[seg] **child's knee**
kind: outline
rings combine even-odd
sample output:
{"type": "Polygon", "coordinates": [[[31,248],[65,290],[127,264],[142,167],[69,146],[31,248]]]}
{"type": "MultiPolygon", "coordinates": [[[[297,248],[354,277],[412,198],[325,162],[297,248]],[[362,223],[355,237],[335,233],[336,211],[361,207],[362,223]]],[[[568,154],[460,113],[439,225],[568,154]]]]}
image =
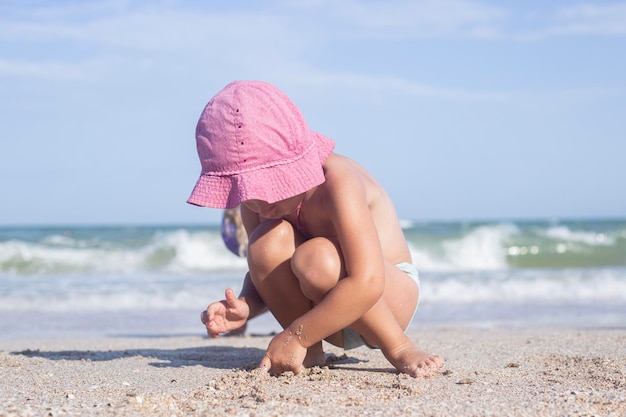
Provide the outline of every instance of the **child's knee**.
{"type": "Polygon", "coordinates": [[[250,268],[272,269],[279,263],[283,262],[291,257],[295,250],[295,240],[293,228],[289,222],[281,220],[268,220],[263,222],[255,228],[249,239],[247,256],[248,262],[250,268]]]}
{"type": "Polygon", "coordinates": [[[299,281],[301,290],[306,297],[318,303],[337,283],[342,276],[343,270],[340,255],[337,248],[329,240],[322,238],[314,238],[300,245],[294,254],[291,260],[291,268],[299,281]]]}

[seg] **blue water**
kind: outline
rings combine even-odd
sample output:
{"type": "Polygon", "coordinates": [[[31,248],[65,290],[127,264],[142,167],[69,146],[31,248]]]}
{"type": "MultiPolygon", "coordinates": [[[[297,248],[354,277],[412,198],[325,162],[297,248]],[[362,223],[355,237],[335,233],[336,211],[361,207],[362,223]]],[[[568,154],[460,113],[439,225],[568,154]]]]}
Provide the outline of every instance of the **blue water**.
{"type": "MultiPolygon", "coordinates": [[[[209,302],[222,298],[225,287],[238,289],[246,268],[246,260],[233,255],[223,246],[218,226],[75,227],[0,227],[0,337],[61,336],[72,334],[203,334],[198,314],[209,302]]],[[[528,222],[403,222],[404,230],[422,279],[422,294],[420,308],[413,326],[563,326],[623,327],[626,323],[626,220],[589,220],[565,221],[552,220],[528,222]]],[[[265,332],[278,328],[269,316],[251,321],[251,331],[265,332]]]]}

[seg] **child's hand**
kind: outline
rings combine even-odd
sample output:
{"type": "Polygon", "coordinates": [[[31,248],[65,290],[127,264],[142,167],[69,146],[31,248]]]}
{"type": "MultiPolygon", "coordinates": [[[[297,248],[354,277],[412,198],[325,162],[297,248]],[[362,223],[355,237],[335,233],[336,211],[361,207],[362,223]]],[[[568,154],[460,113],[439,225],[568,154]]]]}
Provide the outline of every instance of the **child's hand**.
{"type": "Polygon", "coordinates": [[[307,354],[307,349],[302,346],[298,340],[298,336],[286,329],[273,338],[269,345],[265,355],[259,365],[259,368],[267,371],[274,375],[279,375],[287,371],[291,371],[296,374],[300,372],[304,369],[303,363],[307,354]]]}
{"type": "Polygon", "coordinates": [[[225,299],[219,302],[215,302],[209,305],[206,310],[201,313],[201,321],[206,326],[208,336],[214,338],[219,337],[219,334],[238,329],[245,325],[249,315],[249,307],[245,302],[237,298],[231,288],[228,288],[225,293],[225,299]]]}

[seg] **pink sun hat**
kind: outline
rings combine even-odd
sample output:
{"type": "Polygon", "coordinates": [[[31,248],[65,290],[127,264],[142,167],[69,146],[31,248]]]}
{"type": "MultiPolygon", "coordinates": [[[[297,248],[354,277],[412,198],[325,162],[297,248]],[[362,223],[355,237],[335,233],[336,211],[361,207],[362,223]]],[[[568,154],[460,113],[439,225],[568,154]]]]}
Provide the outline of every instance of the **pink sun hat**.
{"type": "Polygon", "coordinates": [[[234,81],[221,90],[208,102],[199,119],[196,129],[197,149],[202,168],[201,174],[187,202],[194,205],[217,208],[234,208],[244,201],[254,199],[272,203],[301,194],[325,181],[322,165],[333,151],[335,144],[331,139],[310,130],[304,118],[293,102],[275,86],[266,82],[256,81],[234,81]]]}

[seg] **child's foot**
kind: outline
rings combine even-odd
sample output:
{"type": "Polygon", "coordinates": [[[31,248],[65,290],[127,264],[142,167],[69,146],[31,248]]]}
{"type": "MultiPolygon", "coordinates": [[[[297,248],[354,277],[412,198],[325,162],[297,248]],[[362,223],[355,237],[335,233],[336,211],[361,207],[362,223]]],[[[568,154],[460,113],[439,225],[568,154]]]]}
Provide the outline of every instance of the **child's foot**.
{"type": "Polygon", "coordinates": [[[326,365],[325,352],[324,354],[323,348],[321,343],[310,346],[307,350],[307,354],[303,362],[303,366],[307,368],[316,367],[314,366],[322,367],[326,365]]]}
{"type": "Polygon", "coordinates": [[[429,377],[435,374],[444,364],[444,359],[439,356],[429,354],[418,349],[413,343],[401,348],[397,349],[392,353],[384,353],[386,357],[396,369],[413,377],[429,377]]]}

